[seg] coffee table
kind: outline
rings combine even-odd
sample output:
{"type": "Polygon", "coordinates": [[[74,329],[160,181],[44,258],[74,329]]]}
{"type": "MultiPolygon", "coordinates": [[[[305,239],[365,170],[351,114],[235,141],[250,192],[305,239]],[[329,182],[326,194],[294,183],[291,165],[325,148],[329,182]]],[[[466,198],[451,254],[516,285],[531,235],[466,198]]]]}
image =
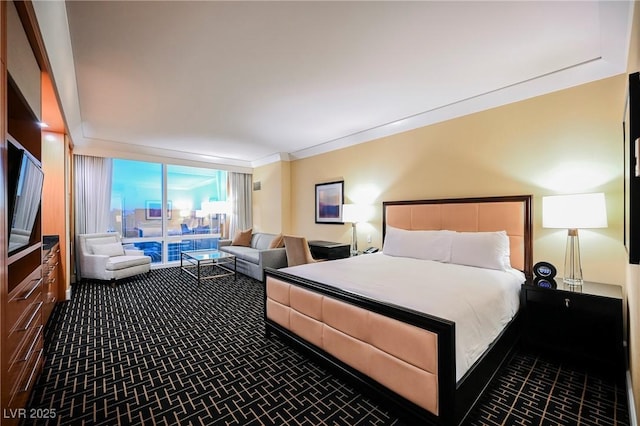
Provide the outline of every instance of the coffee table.
{"type": "Polygon", "coordinates": [[[181,251],[180,264],[180,273],[184,272],[197,279],[199,286],[202,280],[215,278],[232,275],[237,279],[236,270],[237,264],[236,257],[231,254],[213,249],[211,250],[197,250],[181,251]],[[202,268],[207,266],[213,266],[214,270],[219,269],[223,271],[213,275],[202,276],[202,268]],[[190,271],[195,268],[197,272],[190,271]],[[233,267],[230,266],[233,262],[233,267]]]}

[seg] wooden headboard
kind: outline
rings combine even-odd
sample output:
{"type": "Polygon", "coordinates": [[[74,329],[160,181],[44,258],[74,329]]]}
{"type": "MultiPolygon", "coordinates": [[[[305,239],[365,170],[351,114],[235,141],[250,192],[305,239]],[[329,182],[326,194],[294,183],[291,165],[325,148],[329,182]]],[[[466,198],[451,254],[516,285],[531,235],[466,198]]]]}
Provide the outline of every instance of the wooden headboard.
{"type": "Polygon", "coordinates": [[[410,230],[449,230],[463,232],[475,232],[506,231],[510,241],[511,264],[513,268],[523,271],[529,279],[532,275],[533,258],[532,249],[532,232],[531,195],[510,196],[421,200],[399,201],[389,201],[383,202],[383,240],[387,225],[392,227],[410,230]]]}

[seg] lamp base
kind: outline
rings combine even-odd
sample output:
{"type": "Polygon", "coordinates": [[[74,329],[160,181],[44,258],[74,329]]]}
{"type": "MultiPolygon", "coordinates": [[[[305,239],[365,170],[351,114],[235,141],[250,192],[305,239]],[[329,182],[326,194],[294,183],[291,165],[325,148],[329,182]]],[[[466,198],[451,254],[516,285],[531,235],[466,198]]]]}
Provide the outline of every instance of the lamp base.
{"type": "Polygon", "coordinates": [[[355,256],[358,255],[358,246],[357,239],[356,224],[354,221],[352,224],[352,238],[350,254],[351,256],[355,256]]]}
{"type": "Polygon", "coordinates": [[[584,281],[581,279],[575,279],[567,278],[563,278],[563,283],[568,286],[571,287],[580,287],[582,286],[584,281]]]}
{"type": "Polygon", "coordinates": [[[580,256],[580,251],[578,233],[578,229],[569,229],[567,236],[567,244],[566,248],[565,259],[563,283],[568,286],[573,287],[581,287],[583,284],[583,279],[580,256]]]}

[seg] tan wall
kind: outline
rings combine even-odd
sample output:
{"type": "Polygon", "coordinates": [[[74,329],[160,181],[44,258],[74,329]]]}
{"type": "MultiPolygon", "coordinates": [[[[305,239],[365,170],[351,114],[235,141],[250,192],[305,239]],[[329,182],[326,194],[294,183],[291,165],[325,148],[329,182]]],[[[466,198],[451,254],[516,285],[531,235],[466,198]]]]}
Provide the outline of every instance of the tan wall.
{"type": "MultiPolygon", "coordinates": [[[[629,351],[630,355],[629,359],[636,413],[640,413],[640,331],[638,328],[640,325],[640,266],[636,265],[629,265],[629,269],[627,277],[627,290],[629,339],[629,351]]],[[[640,71],[640,3],[636,2],[635,6],[628,62],[628,73],[640,71]]]]}
{"type": "Polygon", "coordinates": [[[626,79],[624,75],[615,77],[429,126],[336,151],[291,162],[292,232],[312,238],[350,242],[350,225],[323,225],[314,223],[314,187],[316,183],[345,179],[345,202],[369,202],[376,207],[375,217],[368,223],[358,225],[359,247],[368,246],[367,237],[371,235],[372,245],[381,247],[382,229],[381,202],[385,200],[524,194],[534,194],[534,260],[548,260],[562,269],[565,248],[566,230],[541,229],[540,196],[559,193],[602,191],[607,195],[609,227],[601,230],[581,231],[583,271],[586,280],[623,284],[625,275],[625,253],[622,241],[623,218],[622,179],[622,124],[626,79]]]}
{"type": "Polygon", "coordinates": [[[253,199],[253,228],[257,231],[272,233],[292,233],[291,226],[291,204],[290,189],[291,185],[290,172],[290,163],[286,161],[281,161],[256,168],[253,173],[253,182],[260,182],[261,189],[252,193],[253,199]]]}

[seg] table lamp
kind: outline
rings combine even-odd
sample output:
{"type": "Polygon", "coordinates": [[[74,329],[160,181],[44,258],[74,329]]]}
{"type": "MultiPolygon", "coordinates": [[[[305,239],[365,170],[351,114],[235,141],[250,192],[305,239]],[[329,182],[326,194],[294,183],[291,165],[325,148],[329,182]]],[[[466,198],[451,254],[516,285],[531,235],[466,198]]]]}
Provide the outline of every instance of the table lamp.
{"type": "Polygon", "coordinates": [[[199,209],[195,211],[195,215],[198,220],[198,227],[202,227],[203,225],[203,220],[206,216],[206,212],[204,210],[200,209],[199,209]]]}
{"type": "Polygon", "coordinates": [[[550,196],[542,197],[542,228],[564,228],[568,229],[565,258],[563,282],[569,286],[579,286],[583,285],[583,279],[580,256],[578,229],[603,228],[608,226],[607,222],[606,205],[604,193],[592,193],[588,194],[577,194],[550,196]]]}
{"type": "Polygon", "coordinates": [[[221,234],[221,238],[225,238],[225,229],[226,215],[229,214],[230,207],[227,201],[209,201],[211,202],[204,203],[209,213],[217,215],[218,221],[219,233],[221,234]]]}
{"type": "Polygon", "coordinates": [[[342,219],[344,223],[352,223],[352,229],[351,254],[353,256],[358,254],[356,223],[368,220],[368,215],[367,206],[355,204],[342,204],[342,219]]]}

